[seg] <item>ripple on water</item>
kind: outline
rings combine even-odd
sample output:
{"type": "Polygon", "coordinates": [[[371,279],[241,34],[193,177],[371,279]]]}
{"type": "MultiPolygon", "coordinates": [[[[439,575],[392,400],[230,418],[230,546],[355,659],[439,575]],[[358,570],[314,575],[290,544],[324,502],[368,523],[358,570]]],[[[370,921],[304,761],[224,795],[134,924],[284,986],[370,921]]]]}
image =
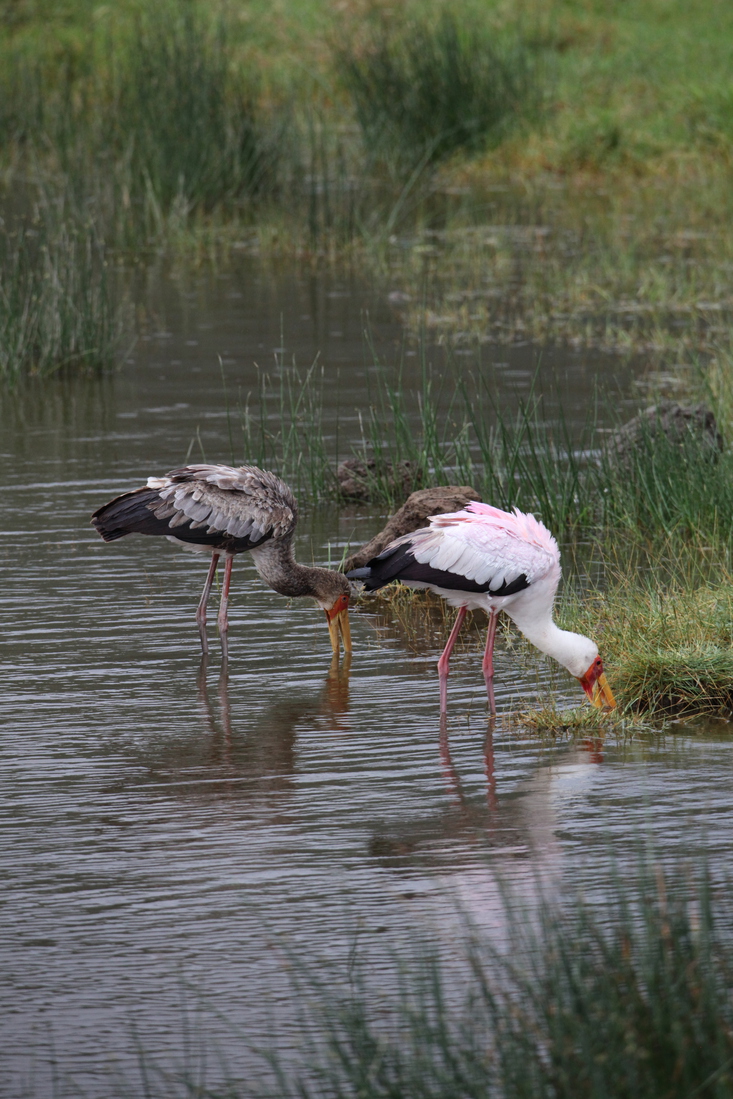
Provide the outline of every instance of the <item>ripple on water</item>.
{"type": "MultiPolygon", "coordinates": [[[[355,650],[350,677],[332,668],[324,616],[265,590],[247,561],[237,561],[231,615],[229,676],[222,676],[215,644],[207,667],[200,666],[194,614],[207,563],[156,541],[135,538],[105,546],[87,523],[92,509],[149,473],[179,465],[207,412],[222,412],[221,375],[215,353],[236,343],[234,320],[189,346],[180,334],[191,330],[166,318],[186,382],[172,401],[169,384],[145,375],[144,352],[131,375],[9,418],[1,541],[3,918],[0,950],[7,1013],[0,1076],[12,1094],[52,1094],[47,1066],[52,1047],[62,1076],[69,1072],[88,1096],[107,1095],[110,1072],[133,1078],[135,1029],[148,1052],[166,1065],[180,1064],[184,1056],[184,1012],[202,1012],[204,1039],[240,1075],[258,1071],[249,1047],[266,1041],[276,1027],[284,1042],[298,1022],[290,970],[294,958],[346,960],[357,942],[385,987],[391,987],[394,953],[409,948],[423,925],[438,944],[460,942],[461,910],[500,937],[504,928],[500,878],[529,899],[540,885],[569,888],[582,882],[601,898],[610,875],[634,859],[632,839],[650,832],[664,857],[709,855],[720,879],[730,869],[732,779],[725,734],[684,731],[646,744],[544,745],[511,731],[500,721],[489,746],[479,652],[457,654],[451,676],[448,744],[440,735],[434,650],[411,652],[361,610],[352,616],[355,650]]],[[[500,709],[550,686],[577,701],[580,692],[568,677],[514,666],[509,652],[497,655],[497,699],[500,709]]],[[[368,515],[305,516],[299,529],[298,556],[325,560],[327,539],[341,546],[371,522],[368,515]]],[[[229,455],[226,417],[207,417],[203,437],[212,454],[229,455]]]]}

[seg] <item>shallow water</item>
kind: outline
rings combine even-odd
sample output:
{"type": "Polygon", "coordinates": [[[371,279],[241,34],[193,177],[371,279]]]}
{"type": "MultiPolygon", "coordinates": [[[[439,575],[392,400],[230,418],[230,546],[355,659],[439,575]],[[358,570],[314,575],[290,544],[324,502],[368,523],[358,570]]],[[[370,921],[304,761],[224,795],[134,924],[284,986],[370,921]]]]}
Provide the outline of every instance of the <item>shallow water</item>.
{"type": "MultiPolygon", "coordinates": [[[[400,354],[400,327],[384,300],[353,283],[275,277],[245,262],[222,280],[202,279],[184,295],[164,282],[149,291],[165,327],[136,344],[126,371],[111,380],[50,387],[41,399],[20,395],[4,407],[2,571],[3,647],[3,913],[0,955],[5,1011],[0,1057],[0,1093],[15,1097],[139,1094],[138,1046],[146,1062],[173,1071],[185,1065],[212,1084],[226,1075],[257,1080],[265,1067],[249,1047],[292,1042],[297,1016],[291,962],[347,961],[356,942],[388,985],[394,957],[424,926],[440,944],[460,940],[461,912],[503,936],[502,881],[531,897],[540,881],[565,890],[581,883],[600,898],[614,867],[633,859],[634,840],[651,834],[663,857],[709,858],[717,880],[731,872],[730,752],[726,725],[684,728],[644,743],[543,744],[513,729],[505,714],[549,688],[569,703],[580,700],[576,682],[547,664],[524,666],[504,648],[497,657],[498,722],[489,738],[478,648],[457,653],[451,678],[447,729],[440,728],[435,663],[441,642],[431,635],[415,652],[395,627],[367,608],[352,615],[352,668],[332,667],[324,617],[309,604],[289,603],[264,588],[246,559],[235,562],[228,674],[223,674],[216,646],[203,666],[193,617],[206,562],[158,540],[132,538],[104,546],[88,525],[89,513],[112,495],[182,462],[198,431],[208,460],[230,460],[229,438],[218,355],[237,384],[252,386],[257,358],[293,354],[307,364],[320,351],[326,369],[340,372],[343,404],[364,401],[367,370],[361,329],[368,310],[375,341],[386,358],[400,354]]],[[[374,534],[382,518],[372,510],[306,512],[299,528],[297,556],[322,562],[374,534]]],[[[558,355],[567,406],[579,417],[613,362],[558,355]]],[[[534,351],[518,348],[495,353],[496,390],[507,401],[535,372],[534,351]]],[[[633,405],[630,365],[614,376],[614,392],[633,405]]]]}

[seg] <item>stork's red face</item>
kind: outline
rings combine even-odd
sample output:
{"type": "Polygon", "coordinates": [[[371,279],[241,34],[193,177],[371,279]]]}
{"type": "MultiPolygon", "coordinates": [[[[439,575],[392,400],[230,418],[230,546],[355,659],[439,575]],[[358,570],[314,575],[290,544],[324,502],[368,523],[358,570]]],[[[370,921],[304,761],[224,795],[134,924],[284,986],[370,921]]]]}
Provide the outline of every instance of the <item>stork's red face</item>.
{"type": "Polygon", "coordinates": [[[330,609],[325,609],[333,651],[338,657],[339,651],[339,638],[343,638],[344,651],[349,654],[352,650],[349,619],[348,615],[349,597],[348,593],[343,593],[337,599],[330,609]]]}
{"type": "Polygon", "coordinates": [[[613,710],[616,706],[616,702],[604,672],[602,659],[599,655],[584,675],[578,679],[593,705],[606,711],[613,710]]]}

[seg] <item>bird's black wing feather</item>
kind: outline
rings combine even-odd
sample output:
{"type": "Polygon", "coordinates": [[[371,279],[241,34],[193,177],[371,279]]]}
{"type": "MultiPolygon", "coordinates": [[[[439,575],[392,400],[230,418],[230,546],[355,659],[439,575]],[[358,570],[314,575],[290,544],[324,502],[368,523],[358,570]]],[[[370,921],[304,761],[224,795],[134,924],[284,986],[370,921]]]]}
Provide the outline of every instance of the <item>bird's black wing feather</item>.
{"type": "Polygon", "coordinates": [[[410,542],[403,542],[389,547],[365,566],[346,573],[349,579],[362,580],[367,591],[375,591],[394,580],[406,582],[417,581],[440,588],[471,593],[486,593],[496,596],[512,595],[529,587],[527,576],[523,573],[508,583],[503,583],[499,588],[491,589],[489,581],[480,584],[457,573],[433,568],[428,564],[418,562],[412,554],[410,542]]]}
{"type": "Polygon", "coordinates": [[[192,521],[178,522],[172,528],[170,521],[176,513],[171,507],[170,514],[160,515],[161,510],[165,512],[158,489],[142,488],[121,495],[98,509],[92,514],[91,522],[105,541],[109,542],[133,533],[173,537],[186,543],[222,549],[232,553],[238,553],[257,547],[273,535],[270,531],[258,539],[243,537],[238,538],[221,531],[207,532],[205,527],[191,528],[192,521]]]}

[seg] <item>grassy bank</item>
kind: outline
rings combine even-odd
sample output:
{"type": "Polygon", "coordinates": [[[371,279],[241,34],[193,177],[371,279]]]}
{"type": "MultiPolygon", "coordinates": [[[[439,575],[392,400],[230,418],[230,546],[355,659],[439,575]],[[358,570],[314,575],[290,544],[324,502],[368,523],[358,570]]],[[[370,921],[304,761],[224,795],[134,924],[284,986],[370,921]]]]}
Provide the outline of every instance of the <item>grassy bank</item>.
{"type": "Polygon", "coordinates": [[[235,2],[219,9],[187,0],[149,7],[129,0],[110,9],[72,0],[62,5],[20,0],[1,9],[0,159],[8,180],[40,176],[93,213],[97,233],[108,245],[134,255],[163,246],[194,254],[224,253],[231,242],[316,263],[354,258],[403,294],[404,319],[416,329],[427,324],[452,340],[559,339],[617,349],[643,348],[676,358],[717,344],[725,331],[731,306],[733,101],[730,78],[733,15],[721,0],[694,11],[679,1],[615,5],[569,0],[532,0],[519,10],[463,0],[460,10],[429,0],[393,6],[302,0],[282,6],[235,2]]]}
{"type": "MultiPolygon", "coordinates": [[[[451,375],[434,376],[426,369],[417,390],[410,390],[393,374],[377,372],[372,407],[362,412],[362,441],[355,452],[376,462],[364,476],[373,500],[394,511],[406,492],[401,476],[396,484],[390,470],[408,462],[415,488],[446,483],[472,485],[484,499],[506,509],[516,507],[540,516],[562,544],[565,583],[558,609],[560,624],[593,637],[601,648],[623,715],[633,712],[656,716],[733,713],[733,455],[727,445],[730,427],[726,402],[717,403],[724,436],[697,429],[693,422],[670,434],[657,416],[642,418],[632,438],[598,430],[591,417],[579,437],[546,415],[540,400],[523,405],[514,416],[496,408],[482,376],[461,378],[456,391],[451,375]]],[[[229,411],[234,459],[275,468],[310,499],[332,500],[339,493],[334,467],[324,444],[321,407],[323,378],[317,371],[282,370],[275,385],[262,378],[261,393],[229,411]]],[[[452,617],[441,601],[404,589],[389,588],[366,601],[398,623],[403,642],[440,651],[452,617]]],[[[721,355],[715,363],[714,378],[728,376],[731,361],[721,355]]],[[[478,647],[483,641],[478,632],[470,643],[478,647]]]]}
{"type": "MultiPolygon", "coordinates": [[[[561,423],[552,425],[539,402],[524,407],[512,418],[494,407],[479,378],[464,385],[447,414],[438,381],[425,373],[420,392],[411,394],[383,378],[370,419],[365,419],[363,449],[378,459],[370,477],[373,497],[392,507],[398,503],[388,471],[396,462],[410,462],[417,486],[446,483],[473,485],[484,499],[508,510],[515,506],[540,516],[562,543],[565,583],[558,609],[560,623],[598,641],[622,709],[620,716],[639,712],[656,718],[703,713],[729,715],[733,710],[733,600],[731,544],[733,540],[733,457],[724,439],[686,426],[678,435],[666,433],[655,415],[641,420],[633,444],[622,449],[619,434],[598,431],[590,419],[582,438],[572,438],[561,423]]],[[[440,601],[402,589],[388,589],[367,600],[397,622],[404,642],[441,649],[452,617],[440,601]]],[[[727,408],[720,404],[720,425],[728,432],[727,408]]],[[[333,492],[333,476],[326,465],[330,479],[321,487],[333,492]]],[[[479,648],[483,640],[478,633],[469,643],[479,648]]],[[[715,372],[728,368],[719,356],[715,372]]],[[[562,714],[555,715],[558,726],[566,721],[562,714]]]]}

